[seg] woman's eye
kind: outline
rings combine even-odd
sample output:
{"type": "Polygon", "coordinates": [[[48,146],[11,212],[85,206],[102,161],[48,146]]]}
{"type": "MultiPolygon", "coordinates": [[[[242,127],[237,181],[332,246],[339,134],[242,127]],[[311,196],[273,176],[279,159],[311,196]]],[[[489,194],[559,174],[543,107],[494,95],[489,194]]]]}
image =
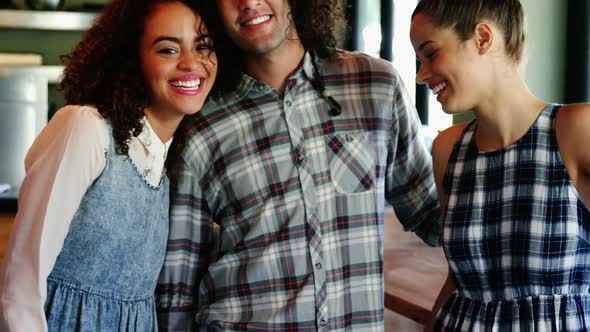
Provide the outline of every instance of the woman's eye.
{"type": "Polygon", "coordinates": [[[426,59],[430,59],[436,54],[437,50],[429,50],[425,52],[424,55],[426,59]]]}
{"type": "Polygon", "coordinates": [[[163,48],[158,51],[158,53],[163,54],[174,54],[178,53],[178,51],[172,48],[163,48]]]}

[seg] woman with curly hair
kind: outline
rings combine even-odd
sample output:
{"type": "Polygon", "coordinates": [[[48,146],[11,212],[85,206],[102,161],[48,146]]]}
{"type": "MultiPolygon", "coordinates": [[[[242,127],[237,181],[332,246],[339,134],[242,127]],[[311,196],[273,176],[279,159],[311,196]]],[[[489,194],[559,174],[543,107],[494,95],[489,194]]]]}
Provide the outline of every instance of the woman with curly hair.
{"type": "Polygon", "coordinates": [[[340,17],[337,0],[216,0],[204,4],[216,19],[209,27],[216,34],[216,49],[231,50],[232,59],[220,58],[222,90],[213,94],[197,115],[196,125],[187,132],[187,147],[171,169],[178,184],[171,194],[171,219],[168,250],[158,287],[159,321],[164,330],[237,331],[382,331],[384,306],[383,289],[383,221],[386,202],[393,206],[400,221],[430,244],[437,245],[440,232],[440,213],[429,154],[419,133],[420,122],[397,72],[388,61],[337,49],[334,34],[340,17]]]}
{"type": "Polygon", "coordinates": [[[0,277],[0,331],[157,331],[157,326],[153,294],[164,257],[168,232],[169,182],[164,166],[176,131],[184,117],[200,110],[214,83],[218,61],[204,21],[199,14],[200,2],[179,0],[114,0],[108,5],[72,52],[63,58],[67,64],[61,84],[68,105],[57,112],[35,141],[26,156],[26,176],[19,195],[19,208],[9,248],[0,277]]]}

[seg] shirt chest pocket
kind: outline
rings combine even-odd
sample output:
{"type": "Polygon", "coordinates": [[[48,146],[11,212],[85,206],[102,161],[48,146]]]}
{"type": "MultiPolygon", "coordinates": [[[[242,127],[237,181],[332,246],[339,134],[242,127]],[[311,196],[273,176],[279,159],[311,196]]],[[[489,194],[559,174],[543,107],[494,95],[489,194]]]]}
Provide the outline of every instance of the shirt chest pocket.
{"type": "Polygon", "coordinates": [[[375,182],[375,160],[374,153],[369,140],[369,133],[365,132],[351,132],[347,133],[337,133],[325,136],[331,180],[336,189],[343,193],[360,193],[373,189],[375,182]]]}

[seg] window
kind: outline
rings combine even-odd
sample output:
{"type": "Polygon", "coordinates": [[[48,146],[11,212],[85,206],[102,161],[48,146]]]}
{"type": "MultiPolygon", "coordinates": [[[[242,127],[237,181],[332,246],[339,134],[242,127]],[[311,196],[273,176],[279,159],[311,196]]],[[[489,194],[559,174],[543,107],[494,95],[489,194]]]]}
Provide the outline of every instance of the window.
{"type": "MultiPolygon", "coordinates": [[[[416,59],[414,51],[409,38],[409,34],[411,15],[416,5],[415,1],[406,1],[394,1],[394,8],[395,16],[394,18],[393,63],[395,67],[399,72],[410,95],[415,104],[416,89],[415,85],[416,69],[416,59]]],[[[376,57],[380,57],[381,35],[381,0],[365,0],[357,2],[363,8],[358,8],[362,41],[360,47],[360,51],[376,57]]],[[[441,107],[433,94],[429,92],[428,128],[438,131],[443,130],[452,125],[452,116],[443,112],[441,107]]]]}

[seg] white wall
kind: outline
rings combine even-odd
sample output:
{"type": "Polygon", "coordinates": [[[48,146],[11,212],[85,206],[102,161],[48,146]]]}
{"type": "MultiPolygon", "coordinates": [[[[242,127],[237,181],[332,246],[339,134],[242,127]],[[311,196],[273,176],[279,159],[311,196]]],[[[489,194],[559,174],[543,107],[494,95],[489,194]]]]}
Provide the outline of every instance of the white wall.
{"type": "MultiPolygon", "coordinates": [[[[525,12],[526,22],[526,47],[524,57],[524,78],[532,93],[543,100],[549,102],[563,103],[565,99],[566,38],[567,34],[566,28],[567,22],[567,1],[559,0],[521,0],[525,12]]],[[[473,119],[473,114],[469,112],[453,116],[453,123],[455,124],[469,121],[473,119]]]]}
{"type": "Polygon", "coordinates": [[[527,20],[527,48],[525,52],[525,58],[524,77],[529,87],[534,94],[545,101],[563,103],[565,98],[565,81],[567,22],[567,1],[559,0],[521,0],[527,20]]]}

